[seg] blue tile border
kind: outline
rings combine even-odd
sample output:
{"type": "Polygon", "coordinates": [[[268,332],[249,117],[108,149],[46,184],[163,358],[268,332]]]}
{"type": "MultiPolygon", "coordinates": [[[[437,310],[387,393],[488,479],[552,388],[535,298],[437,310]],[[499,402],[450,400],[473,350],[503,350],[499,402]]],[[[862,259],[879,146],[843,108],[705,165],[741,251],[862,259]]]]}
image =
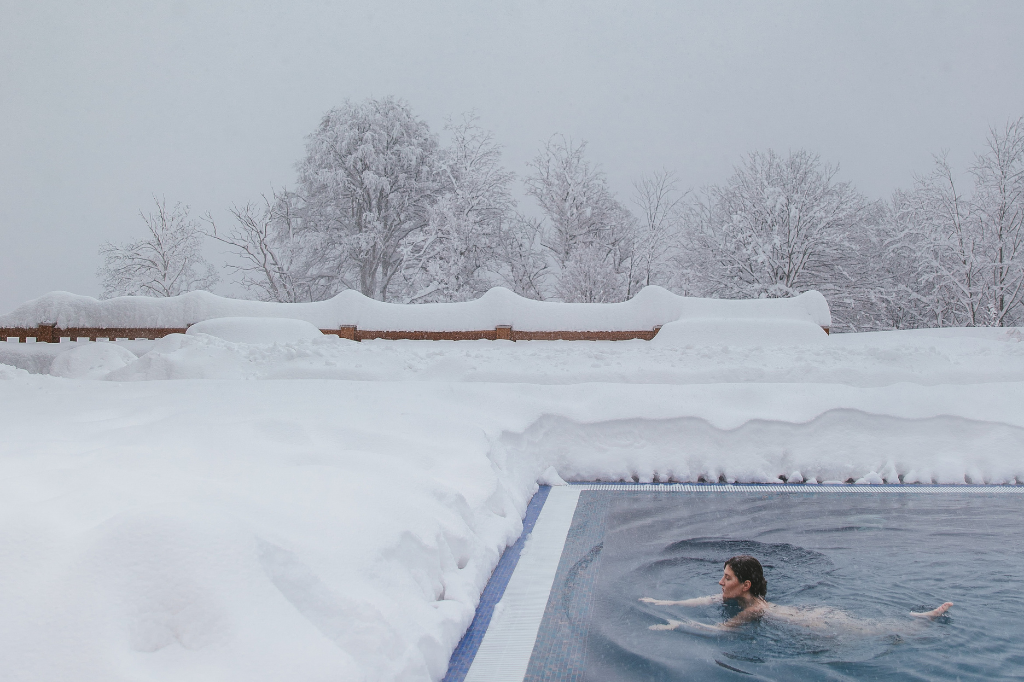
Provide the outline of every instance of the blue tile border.
{"type": "Polygon", "coordinates": [[[448,670],[441,682],[463,682],[470,668],[490,623],[495,605],[500,601],[519,560],[525,542],[533,528],[550,491],[550,486],[540,486],[528,505],[523,523],[523,530],[518,540],[504,551],[483,592],[473,620],[451,657],[448,670]]]}

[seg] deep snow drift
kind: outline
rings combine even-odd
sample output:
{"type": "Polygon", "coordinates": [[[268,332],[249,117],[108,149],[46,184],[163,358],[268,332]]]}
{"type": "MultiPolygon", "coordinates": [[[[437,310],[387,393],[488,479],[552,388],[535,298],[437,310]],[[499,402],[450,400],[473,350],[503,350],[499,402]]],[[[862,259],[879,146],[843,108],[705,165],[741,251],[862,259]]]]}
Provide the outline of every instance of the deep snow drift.
{"type": "MultiPolygon", "coordinates": [[[[923,482],[1024,483],[1024,344],[1019,330],[942,330],[780,339],[758,345],[755,337],[713,336],[700,343],[681,333],[674,342],[353,342],[322,336],[276,343],[241,343],[198,331],[147,343],[0,344],[0,360],[17,360],[35,373],[0,365],[0,655],[6,680],[426,680],[443,676],[448,656],[471,619],[477,598],[501,552],[521,531],[521,516],[538,479],[673,480],[923,482]]],[[[243,323],[241,338],[268,340],[243,323]]]]}

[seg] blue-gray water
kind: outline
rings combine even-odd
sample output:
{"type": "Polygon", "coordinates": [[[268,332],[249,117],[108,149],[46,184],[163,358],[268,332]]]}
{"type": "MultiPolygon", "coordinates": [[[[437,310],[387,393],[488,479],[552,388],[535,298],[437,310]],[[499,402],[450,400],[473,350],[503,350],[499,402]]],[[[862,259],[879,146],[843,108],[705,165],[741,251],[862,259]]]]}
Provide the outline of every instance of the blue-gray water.
{"type": "Polygon", "coordinates": [[[596,571],[585,594],[574,594],[584,582],[576,579],[554,586],[558,599],[566,604],[593,599],[585,648],[585,678],[593,681],[715,679],[834,680],[963,680],[1024,679],[1024,547],[1024,494],[653,494],[609,494],[603,540],[573,574],[596,571]],[[737,554],[753,554],[765,565],[771,603],[810,608],[832,606],[858,622],[816,631],[766,619],[731,633],[711,636],[685,631],[651,631],[648,626],[684,616],[708,624],[721,623],[737,610],[726,605],[695,608],[650,606],[637,601],[642,596],[676,600],[718,593],[723,560],[737,554]],[[908,611],[933,609],[946,600],[956,603],[947,615],[930,622],[908,617],[908,611]]]}

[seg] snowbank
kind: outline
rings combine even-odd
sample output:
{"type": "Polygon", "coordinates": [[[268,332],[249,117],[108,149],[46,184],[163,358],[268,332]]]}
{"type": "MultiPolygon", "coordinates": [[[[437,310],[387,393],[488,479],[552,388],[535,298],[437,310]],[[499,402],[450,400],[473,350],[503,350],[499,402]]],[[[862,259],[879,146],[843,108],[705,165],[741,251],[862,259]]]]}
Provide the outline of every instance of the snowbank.
{"type": "Polygon", "coordinates": [[[4,364],[0,364],[0,380],[9,380],[17,378],[24,378],[30,375],[30,373],[24,369],[4,364]]]}
{"type": "Polygon", "coordinates": [[[817,344],[824,343],[828,337],[827,333],[819,326],[808,320],[780,318],[764,320],[753,318],[707,318],[691,317],[666,324],[650,343],[657,346],[670,347],[681,347],[719,345],[757,347],[788,345],[817,344]]]}
{"type": "Polygon", "coordinates": [[[135,361],[137,357],[127,349],[110,343],[91,343],[76,346],[65,351],[56,356],[49,370],[49,374],[58,377],[77,379],[101,379],[111,372],[126,366],[135,361]]]}
{"type": "Polygon", "coordinates": [[[131,347],[142,356],[96,381],[55,378],[0,365],[0,655],[6,680],[239,680],[438,680],[473,614],[480,593],[503,549],[520,534],[522,514],[539,481],[590,480],[779,482],[783,481],[1024,484],[1024,338],[1018,329],[835,335],[819,345],[754,345],[735,339],[694,347],[644,342],[353,342],[327,336],[273,344],[239,343],[199,332],[142,343],[0,344],[11,355],[55,350],[84,356],[68,366],[91,367],[87,349],[131,347]]]}
{"type": "MultiPolygon", "coordinates": [[[[0,364],[15,366],[35,374],[48,374],[57,356],[79,345],[85,345],[87,341],[75,342],[64,341],[60,343],[38,343],[30,341],[24,344],[13,341],[4,342],[0,341],[0,364]]],[[[101,344],[110,343],[129,350],[136,356],[140,356],[152,349],[156,341],[143,339],[131,340],[122,339],[116,342],[100,341],[101,344]]]]}
{"type": "MultiPolygon", "coordinates": [[[[870,387],[906,382],[929,385],[1024,381],[1024,337],[1018,329],[976,328],[958,330],[922,330],[831,335],[824,343],[753,344],[741,331],[730,331],[699,344],[676,344],[656,341],[507,343],[490,341],[433,342],[376,340],[354,343],[328,335],[308,341],[275,345],[237,344],[206,335],[172,335],[156,341],[116,341],[140,358],[108,378],[117,380],[192,379],[318,379],[376,381],[434,381],[557,384],[590,382],[644,384],[769,383],[828,383],[870,387]]],[[[54,357],[77,344],[66,341],[60,344],[0,343],[0,362],[36,373],[48,374],[54,357]]]]}
{"type": "Polygon", "coordinates": [[[204,334],[235,343],[257,344],[290,343],[312,340],[324,336],[320,329],[306,321],[283,318],[235,317],[225,317],[202,321],[188,328],[186,334],[192,336],[199,334],[204,334]]]}
{"type": "Polygon", "coordinates": [[[781,476],[827,481],[847,479],[998,483],[1024,480],[1024,383],[937,387],[910,385],[876,388],[804,384],[639,385],[603,384],[539,386],[503,384],[276,381],[87,382],[13,373],[0,392],[0,602],[0,655],[7,680],[281,680],[435,680],[441,677],[500,552],[519,534],[525,506],[539,479],[779,481],[781,476]]]}
{"type": "Polygon", "coordinates": [[[729,317],[761,320],[776,319],[808,320],[827,328],[832,322],[825,297],[813,290],[791,299],[738,300],[696,299],[678,296],[657,286],[647,287],[626,303],[594,304],[543,302],[523,298],[504,288],[494,288],[473,302],[406,305],[380,302],[348,289],[328,301],[292,304],[227,299],[200,290],[171,298],[123,297],[105,300],[55,291],[27,303],[0,318],[0,327],[34,327],[42,323],[66,327],[160,327],[181,328],[205,320],[224,317],[277,317],[304,320],[321,329],[334,329],[346,324],[369,330],[406,331],[468,331],[493,329],[500,324],[527,331],[623,331],[648,330],[681,318],[729,317]]]}

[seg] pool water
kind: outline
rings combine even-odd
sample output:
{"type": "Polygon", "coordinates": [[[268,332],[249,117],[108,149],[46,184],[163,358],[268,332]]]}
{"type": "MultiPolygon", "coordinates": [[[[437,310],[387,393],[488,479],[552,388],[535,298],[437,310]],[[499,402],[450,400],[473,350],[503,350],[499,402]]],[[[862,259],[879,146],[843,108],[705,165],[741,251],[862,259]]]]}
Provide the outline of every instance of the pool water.
{"type": "Polygon", "coordinates": [[[701,494],[583,491],[580,497],[525,680],[834,680],[968,680],[1024,678],[1024,541],[1024,495],[977,493],[745,493],[701,494]],[[694,629],[651,631],[649,626],[684,617],[708,624],[719,624],[738,611],[736,605],[722,604],[698,608],[655,606],[638,602],[643,596],[676,600],[718,593],[723,561],[736,554],[752,554],[762,562],[768,583],[768,601],[801,609],[816,617],[817,627],[803,627],[768,617],[728,633],[711,634],[694,629]],[[932,609],[947,600],[956,604],[947,614],[931,621],[911,618],[906,613],[932,609]]]}

